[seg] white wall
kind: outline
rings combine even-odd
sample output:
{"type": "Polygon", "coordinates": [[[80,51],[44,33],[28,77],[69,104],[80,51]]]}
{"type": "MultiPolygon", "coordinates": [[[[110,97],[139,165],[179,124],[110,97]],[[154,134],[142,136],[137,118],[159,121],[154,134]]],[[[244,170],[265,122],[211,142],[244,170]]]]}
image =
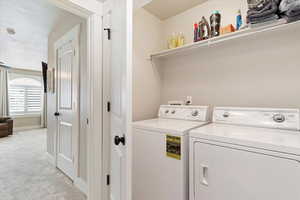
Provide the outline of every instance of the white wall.
{"type": "Polygon", "coordinates": [[[300,108],[300,83],[299,79],[300,69],[298,65],[299,61],[299,45],[296,41],[298,36],[295,34],[281,35],[277,34],[272,37],[266,33],[256,36],[252,36],[242,39],[238,39],[225,42],[209,48],[202,49],[192,54],[168,59],[160,66],[163,70],[162,74],[163,80],[161,93],[162,103],[165,103],[170,100],[183,99],[187,96],[192,96],[194,104],[202,105],[221,106],[279,107],[293,107],[300,108]]]}
{"type": "MultiPolygon", "coordinates": [[[[50,68],[55,67],[54,62],[54,44],[57,40],[74,27],[79,24],[81,24],[81,34],[80,41],[81,45],[80,54],[80,76],[81,74],[80,83],[80,120],[80,133],[79,156],[79,175],[83,180],[87,181],[87,142],[86,127],[87,105],[86,97],[87,91],[87,75],[86,44],[87,33],[86,32],[86,21],[83,19],[72,14],[67,14],[62,18],[61,18],[52,31],[49,36],[48,45],[48,65],[50,68]]],[[[47,121],[48,128],[47,137],[47,151],[52,155],[54,155],[54,135],[56,131],[56,118],[53,116],[56,111],[56,93],[53,94],[49,93],[48,94],[47,121]]]]}
{"type": "Polygon", "coordinates": [[[148,59],[151,52],[162,50],[164,41],[163,42],[161,30],[163,25],[160,20],[143,9],[138,9],[134,14],[134,34],[133,49],[134,53],[133,62],[133,109],[133,119],[136,120],[151,118],[154,118],[157,114],[157,108],[160,103],[160,78],[159,73],[156,67],[152,65],[152,62],[148,59]]]}
{"type": "Polygon", "coordinates": [[[15,131],[27,130],[35,128],[40,128],[41,126],[41,117],[39,116],[26,116],[24,117],[13,117],[14,128],[14,132],[15,131]]]}
{"type": "MultiPolygon", "coordinates": [[[[300,83],[299,79],[300,69],[298,65],[299,61],[299,41],[298,37],[300,33],[299,28],[294,31],[279,34],[275,32],[270,36],[270,32],[244,38],[232,40],[215,45],[210,48],[202,48],[186,55],[174,56],[164,60],[160,63],[155,63],[155,68],[146,62],[147,55],[141,55],[135,51],[133,59],[140,60],[141,65],[135,65],[134,84],[135,91],[151,91],[148,96],[146,93],[138,92],[134,93],[134,99],[138,99],[134,102],[134,120],[141,120],[149,116],[153,117],[154,113],[157,112],[159,104],[164,104],[172,100],[185,100],[187,96],[193,96],[193,104],[198,105],[223,106],[277,107],[296,107],[300,108],[300,83]],[[148,75],[150,69],[159,72],[159,78],[148,75]],[[144,102],[144,106],[148,105],[154,105],[146,108],[139,105],[139,102],[144,102]],[[153,84],[140,84],[144,81],[145,83],[150,82],[153,84]],[[155,100],[151,99],[153,94],[155,95],[155,100]],[[158,104],[157,99],[161,99],[158,104]],[[156,88],[152,87],[156,84],[156,88]]],[[[174,32],[184,32],[188,43],[191,43],[193,39],[193,23],[200,20],[203,14],[208,18],[213,10],[220,10],[223,16],[222,24],[226,25],[231,23],[234,24],[237,10],[241,8],[244,14],[247,8],[244,0],[231,0],[227,1],[215,0],[211,0],[206,3],[189,10],[181,14],[168,19],[161,23],[163,39],[161,44],[157,43],[151,45],[163,45],[165,50],[168,35],[174,32]]],[[[136,32],[135,39],[148,41],[149,37],[146,31],[141,30],[140,32],[136,32]]],[[[147,20],[141,17],[139,20],[147,24],[147,20]]],[[[143,52],[148,52],[148,47],[146,44],[143,52]]],[[[160,42],[154,40],[151,42],[160,42]]],[[[156,33],[157,29],[153,29],[156,33]]]]}

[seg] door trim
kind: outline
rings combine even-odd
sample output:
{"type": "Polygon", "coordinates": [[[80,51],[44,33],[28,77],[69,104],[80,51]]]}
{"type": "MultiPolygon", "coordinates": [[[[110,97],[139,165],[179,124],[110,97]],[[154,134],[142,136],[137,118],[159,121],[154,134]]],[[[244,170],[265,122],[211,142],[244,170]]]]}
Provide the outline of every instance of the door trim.
{"type": "Polygon", "coordinates": [[[126,137],[127,135],[126,142],[127,143],[126,150],[126,178],[127,182],[126,195],[125,200],[131,200],[132,198],[132,137],[133,139],[132,132],[132,123],[133,119],[132,115],[133,101],[132,102],[133,94],[132,88],[133,86],[132,80],[133,74],[133,9],[134,1],[132,0],[127,0],[127,6],[126,13],[127,17],[126,34],[126,50],[127,54],[126,59],[126,77],[127,75],[126,90],[127,91],[126,98],[127,105],[126,109],[127,113],[126,114],[126,132],[127,130],[126,137]]]}
{"type": "Polygon", "coordinates": [[[89,106],[88,104],[89,115],[88,117],[90,122],[87,128],[88,142],[87,140],[88,147],[87,151],[88,159],[88,200],[97,200],[102,199],[102,190],[98,189],[103,187],[101,181],[104,177],[102,173],[102,132],[100,131],[102,127],[102,96],[101,92],[102,86],[102,23],[101,19],[103,2],[94,0],[48,0],[58,7],[86,19],[87,23],[87,61],[88,81],[89,79],[87,90],[88,90],[89,106]]]}

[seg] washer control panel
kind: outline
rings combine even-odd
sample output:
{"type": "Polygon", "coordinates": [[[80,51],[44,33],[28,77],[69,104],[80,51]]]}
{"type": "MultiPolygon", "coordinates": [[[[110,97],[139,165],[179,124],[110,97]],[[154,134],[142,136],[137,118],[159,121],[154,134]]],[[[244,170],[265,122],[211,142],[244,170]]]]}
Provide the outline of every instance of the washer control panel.
{"type": "Polygon", "coordinates": [[[245,125],[258,127],[275,128],[293,130],[300,130],[300,124],[299,109],[285,109],[263,108],[245,108],[235,107],[237,108],[231,107],[215,107],[213,117],[213,122],[220,123],[232,124],[241,125],[245,125]]]}
{"type": "Polygon", "coordinates": [[[179,106],[165,105],[161,105],[159,111],[159,116],[160,118],[177,119],[185,120],[200,121],[207,121],[208,111],[208,106],[179,106]]]}

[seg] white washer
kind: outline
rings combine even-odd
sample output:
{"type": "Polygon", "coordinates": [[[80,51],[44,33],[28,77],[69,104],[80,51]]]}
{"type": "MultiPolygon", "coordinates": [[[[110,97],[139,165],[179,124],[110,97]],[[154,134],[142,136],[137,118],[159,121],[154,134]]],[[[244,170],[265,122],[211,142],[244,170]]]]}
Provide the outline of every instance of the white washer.
{"type": "Polygon", "coordinates": [[[214,109],[213,119],[213,123],[203,127],[195,129],[190,132],[190,200],[290,200],[300,199],[300,143],[299,120],[299,109],[266,109],[244,108],[232,108],[220,107],[214,109]]]}
{"type": "Polygon", "coordinates": [[[150,120],[135,122],[133,124],[133,191],[133,200],[188,200],[188,151],[189,149],[188,134],[190,130],[207,124],[207,116],[208,106],[160,106],[159,113],[159,118],[150,120]]]}

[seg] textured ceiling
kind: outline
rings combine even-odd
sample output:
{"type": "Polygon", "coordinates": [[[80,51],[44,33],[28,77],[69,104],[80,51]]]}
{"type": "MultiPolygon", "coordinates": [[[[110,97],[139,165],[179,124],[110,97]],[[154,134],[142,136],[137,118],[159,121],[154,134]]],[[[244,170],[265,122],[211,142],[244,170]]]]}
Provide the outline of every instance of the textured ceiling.
{"type": "MultiPolygon", "coordinates": [[[[21,52],[25,52],[22,59],[26,61],[27,56],[27,64],[25,61],[23,66],[33,65],[29,57],[37,56],[38,54],[43,55],[40,59],[47,60],[47,46],[48,36],[53,27],[56,23],[58,19],[64,15],[66,11],[63,11],[50,4],[47,0],[0,0],[0,30],[1,28],[0,37],[0,61],[2,61],[8,65],[21,65],[14,62],[14,59],[8,59],[7,56],[11,57],[11,54],[15,52],[16,56],[15,60],[20,59],[21,52]],[[12,28],[16,31],[15,35],[10,36],[3,31],[8,27],[12,28]]],[[[13,66],[16,67],[25,68],[22,66],[13,66]]],[[[40,67],[39,65],[34,67],[40,67]]]]}
{"type": "Polygon", "coordinates": [[[43,39],[47,38],[49,33],[54,25],[58,19],[64,12],[50,4],[49,4],[47,0],[0,0],[0,28],[2,29],[8,27],[14,28],[16,32],[16,35],[12,37],[19,41],[30,42],[38,42],[43,39]]]}
{"type": "Polygon", "coordinates": [[[144,7],[147,11],[153,14],[159,18],[159,19],[164,20],[170,17],[174,16],[183,12],[189,9],[207,1],[208,0],[152,0],[151,2],[144,7]]]}

